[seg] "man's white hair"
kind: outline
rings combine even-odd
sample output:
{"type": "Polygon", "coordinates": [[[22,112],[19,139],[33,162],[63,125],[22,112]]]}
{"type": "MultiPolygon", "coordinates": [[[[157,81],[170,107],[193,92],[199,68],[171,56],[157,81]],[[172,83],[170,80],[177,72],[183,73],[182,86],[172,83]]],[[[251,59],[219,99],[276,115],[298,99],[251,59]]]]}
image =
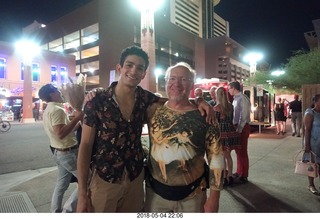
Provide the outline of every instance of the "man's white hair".
{"type": "Polygon", "coordinates": [[[196,72],[188,63],[184,62],[179,62],[173,66],[170,66],[166,71],[165,75],[165,79],[169,79],[167,78],[169,77],[172,70],[173,69],[179,67],[183,67],[187,69],[188,69],[189,73],[190,73],[190,77],[191,81],[193,81],[194,83],[196,76],[196,72]]]}

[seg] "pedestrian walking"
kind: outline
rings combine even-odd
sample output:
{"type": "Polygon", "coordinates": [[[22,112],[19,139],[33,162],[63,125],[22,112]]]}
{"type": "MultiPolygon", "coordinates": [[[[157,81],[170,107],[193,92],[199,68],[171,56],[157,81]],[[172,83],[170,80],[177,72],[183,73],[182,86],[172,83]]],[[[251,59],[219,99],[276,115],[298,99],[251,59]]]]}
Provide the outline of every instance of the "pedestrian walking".
{"type": "Polygon", "coordinates": [[[291,117],[292,136],[295,136],[300,137],[301,128],[302,122],[302,104],[300,100],[299,99],[299,95],[295,94],[297,95],[294,95],[294,100],[290,102],[289,107],[289,113],[291,117]]]}
{"type": "Polygon", "coordinates": [[[284,135],[285,133],[284,128],[286,119],[285,114],[285,106],[283,102],[281,97],[279,97],[277,102],[274,107],[275,114],[275,118],[277,131],[277,135],[281,135],[280,134],[284,135]]]}

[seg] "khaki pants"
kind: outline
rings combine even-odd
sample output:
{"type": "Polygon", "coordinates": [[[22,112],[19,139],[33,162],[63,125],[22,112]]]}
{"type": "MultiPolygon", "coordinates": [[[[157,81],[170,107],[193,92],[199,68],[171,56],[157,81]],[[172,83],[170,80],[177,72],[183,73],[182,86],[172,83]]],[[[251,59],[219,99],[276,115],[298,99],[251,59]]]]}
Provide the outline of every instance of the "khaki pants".
{"type": "Polygon", "coordinates": [[[144,175],[144,171],[134,180],[131,182],[124,174],[124,181],[120,184],[116,184],[107,182],[100,178],[98,174],[94,170],[92,177],[89,187],[89,191],[92,204],[94,212],[140,212],[143,210],[144,198],[144,191],[143,187],[144,175]]]}

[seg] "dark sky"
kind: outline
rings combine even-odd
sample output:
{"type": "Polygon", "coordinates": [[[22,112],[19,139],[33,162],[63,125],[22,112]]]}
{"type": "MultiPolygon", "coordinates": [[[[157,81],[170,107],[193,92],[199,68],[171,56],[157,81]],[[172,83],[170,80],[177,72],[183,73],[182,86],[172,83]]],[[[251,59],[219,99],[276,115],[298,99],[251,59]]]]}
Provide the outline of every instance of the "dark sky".
{"type": "Polygon", "coordinates": [[[77,8],[86,3],[92,0],[0,0],[0,41],[15,42],[20,36],[22,28],[29,25],[36,19],[39,23],[47,23],[57,19],[75,8],[77,8]]]}
{"type": "MultiPolygon", "coordinates": [[[[320,19],[320,0],[221,0],[215,9],[220,16],[229,22],[230,26],[230,37],[245,47],[251,50],[258,50],[264,54],[264,59],[272,65],[272,68],[280,67],[280,63],[286,63],[287,58],[291,56],[292,52],[304,48],[308,48],[304,38],[304,32],[313,31],[312,19],[320,19]]],[[[69,11],[91,0],[0,0],[0,41],[15,42],[20,35],[21,28],[30,24],[35,20],[43,23],[47,23],[60,17],[69,11]]]]}
{"type": "Polygon", "coordinates": [[[286,63],[288,58],[292,55],[292,52],[303,48],[309,50],[303,33],[315,30],[311,20],[320,19],[320,0],[221,0],[215,9],[216,13],[229,22],[230,28],[230,37],[242,45],[251,50],[257,50],[264,54],[264,59],[271,64],[272,69],[281,67],[281,63],[286,63]]]}

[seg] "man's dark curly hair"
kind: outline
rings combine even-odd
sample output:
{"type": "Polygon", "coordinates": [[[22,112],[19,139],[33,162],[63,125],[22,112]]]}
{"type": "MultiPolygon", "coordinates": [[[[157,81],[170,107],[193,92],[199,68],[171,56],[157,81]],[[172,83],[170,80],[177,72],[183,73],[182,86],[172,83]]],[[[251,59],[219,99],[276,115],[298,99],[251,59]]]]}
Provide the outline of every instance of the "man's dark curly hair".
{"type": "Polygon", "coordinates": [[[134,45],[126,48],[121,52],[120,59],[120,64],[122,68],[127,56],[131,55],[135,55],[140,57],[144,59],[145,63],[145,71],[148,68],[149,64],[149,58],[147,53],[139,47],[134,45]]]}
{"type": "Polygon", "coordinates": [[[241,91],[241,86],[239,82],[237,81],[232,81],[234,82],[230,82],[229,85],[229,86],[234,88],[239,91],[241,91]]]}
{"type": "Polygon", "coordinates": [[[51,84],[47,84],[43,86],[42,86],[39,91],[38,94],[40,99],[46,102],[51,102],[52,100],[50,94],[55,92],[59,89],[53,85],[51,84]]]}

